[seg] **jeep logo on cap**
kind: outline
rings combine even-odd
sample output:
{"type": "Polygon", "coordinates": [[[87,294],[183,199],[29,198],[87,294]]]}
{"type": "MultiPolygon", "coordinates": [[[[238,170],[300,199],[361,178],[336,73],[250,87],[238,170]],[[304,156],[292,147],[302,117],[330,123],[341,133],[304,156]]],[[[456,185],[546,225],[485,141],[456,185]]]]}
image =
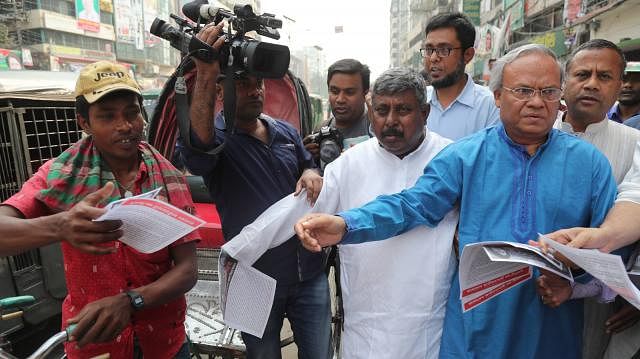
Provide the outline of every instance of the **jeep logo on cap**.
{"type": "Polygon", "coordinates": [[[105,78],[114,77],[121,78],[125,77],[125,73],[120,71],[118,72],[97,72],[96,74],[96,78],[93,80],[97,82],[105,78]]]}

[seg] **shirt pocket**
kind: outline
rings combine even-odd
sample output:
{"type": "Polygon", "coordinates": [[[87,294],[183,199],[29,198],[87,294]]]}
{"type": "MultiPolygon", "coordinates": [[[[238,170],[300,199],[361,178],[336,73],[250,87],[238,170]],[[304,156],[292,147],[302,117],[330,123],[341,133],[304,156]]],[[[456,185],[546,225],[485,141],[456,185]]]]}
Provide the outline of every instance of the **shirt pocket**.
{"type": "Polygon", "coordinates": [[[295,144],[291,143],[286,143],[277,145],[277,151],[275,154],[278,160],[284,168],[283,169],[297,177],[296,175],[299,171],[298,158],[295,144]]]}

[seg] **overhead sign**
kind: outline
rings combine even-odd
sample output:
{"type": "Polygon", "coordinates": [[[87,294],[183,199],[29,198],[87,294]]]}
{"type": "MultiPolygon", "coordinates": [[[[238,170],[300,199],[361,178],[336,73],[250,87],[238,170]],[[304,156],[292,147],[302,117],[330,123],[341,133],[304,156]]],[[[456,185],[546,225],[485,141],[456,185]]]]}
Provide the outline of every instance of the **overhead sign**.
{"type": "Polygon", "coordinates": [[[545,34],[535,37],[531,39],[531,43],[541,44],[550,49],[558,56],[562,56],[567,53],[567,49],[565,43],[565,36],[563,30],[559,30],[557,31],[549,32],[545,34]]]}
{"type": "Polygon", "coordinates": [[[472,23],[476,26],[480,26],[480,6],[481,0],[463,0],[463,11],[470,19],[472,23]]]}

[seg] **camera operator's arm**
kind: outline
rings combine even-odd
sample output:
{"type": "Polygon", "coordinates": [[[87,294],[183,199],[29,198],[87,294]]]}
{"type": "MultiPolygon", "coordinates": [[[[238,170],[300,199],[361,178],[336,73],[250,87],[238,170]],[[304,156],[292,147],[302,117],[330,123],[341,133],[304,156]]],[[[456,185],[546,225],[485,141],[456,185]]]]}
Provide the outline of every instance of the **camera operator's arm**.
{"type": "Polygon", "coordinates": [[[319,161],[320,157],[320,148],[318,144],[313,140],[314,136],[313,134],[307,136],[303,139],[303,143],[306,150],[311,154],[314,159],[314,160],[319,161]]]}
{"type": "MultiPolygon", "coordinates": [[[[215,139],[214,124],[215,105],[217,93],[216,86],[216,81],[220,71],[220,66],[218,60],[208,63],[199,60],[194,57],[193,60],[196,66],[197,72],[190,108],[190,115],[191,127],[194,133],[201,142],[207,144],[211,143],[215,139]]],[[[224,23],[220,22],[218,25],[208,24],[197,34],[197,38],[210,45],[216,50],[220,50],[224,42],[224,38],[220,36],[224,23]]]]}

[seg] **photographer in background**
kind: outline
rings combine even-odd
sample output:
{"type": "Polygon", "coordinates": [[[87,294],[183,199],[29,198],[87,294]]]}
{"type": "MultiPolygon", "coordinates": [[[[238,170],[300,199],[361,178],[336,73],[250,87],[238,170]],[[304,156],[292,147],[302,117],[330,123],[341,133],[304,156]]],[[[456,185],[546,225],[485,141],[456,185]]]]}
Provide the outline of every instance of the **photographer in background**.
{"type": "MultiPolygon", "coordinates": [[[[224,97],[221,84],[217,83],[221,73],[219,60],[207,63],[194,58],[197,72],[190,108],[190,137],[193,148],[184,146],[178,147],[184,163],[192,173],[203,176],[208,189],[217,206],[221,218],[223,233],[226,240],[233,238],[246,225],[253,221],[272,204],[293,192],[299,193],[305,187],[309,201],[314,202],[323,184],[310,154],[304,148],[298,132],[286,122],[274,119],[262,113],[264,97],[264,85],[262,79],[243,73],[235,73],[236,100],[235,129],[226,129],[214,122],[216,97],[224,97]],[[206,152],[223,144],[224,148],[217,155],[206,152]]],[[[320,253],[312,253],[303,248],[293,236],[283,244],[268,251],[254,263],[254,267],[278,281],[269,319],[262,339],[242,332],[242,338],[246,346],[248,358],[281,358],[280,334],[285,314],[290,321],[300,358],[328,359],[330,347],[330,306],[328,282],[324,272],[324,256],[320,253]]],[[[221,21],[218,25],[207,24],[196,37],[219,51],[225,45],[221,21]]]]}
{"type": "Polygon", "coordinates": [[[304,141],[305,147],[313,156],[317,163],[323,166],[338,157],[341,150],[347,149],[358,143],[365,141],[374,136],[370,130],[370,124],[365,103],[365,97],[369,90],[370,76],[370,70],[367,66],[354,59],[342,59],[331,65],[328,70],[327,82],[331,109],[331,117],[321,125],[323,126],[320,132],[305,137],[304,141]],[[323,148],[322,142],[328,138],[334,141],[338,141],[339,149],[334,146],[323,148]],[[337,130],[338,136],[333,129],[337,130]]]}

